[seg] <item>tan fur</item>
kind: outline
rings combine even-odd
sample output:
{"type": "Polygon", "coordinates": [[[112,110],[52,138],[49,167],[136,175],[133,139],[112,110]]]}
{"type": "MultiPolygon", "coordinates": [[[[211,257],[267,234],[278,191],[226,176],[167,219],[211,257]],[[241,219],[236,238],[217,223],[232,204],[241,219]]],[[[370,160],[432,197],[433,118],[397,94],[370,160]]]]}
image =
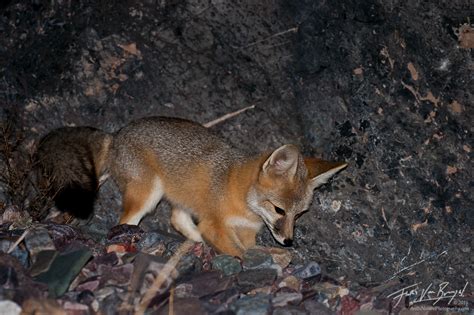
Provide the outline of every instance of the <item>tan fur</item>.
{"type": "Polygon", "coordinates": [[[263,224],[267,225],[278,242],[288,244],[292,241],[294,224],[297,217],[308,208],[312,198],[314,188],[323,183],[347,164],[343,163],[331,164],[323,160],[304,159],[296,146],[286,145],[271,152],[250,156],[229,146],[226,142],[207,129],[196,123],[174,118],[152,117],[134,121],[114,135],[113,141],[106,137],[95,155],[94,162],[97,179],[108,169],[122,191],[124,208],[120,223],[137,224],[144,215],[153,209],[163,196],[173,205],[171,222],[175,228],[187,237],[196,241],[203,240],[211,244],[220,252],[241,256],[246,249],[255,246],[256,235],[263,224]]]}

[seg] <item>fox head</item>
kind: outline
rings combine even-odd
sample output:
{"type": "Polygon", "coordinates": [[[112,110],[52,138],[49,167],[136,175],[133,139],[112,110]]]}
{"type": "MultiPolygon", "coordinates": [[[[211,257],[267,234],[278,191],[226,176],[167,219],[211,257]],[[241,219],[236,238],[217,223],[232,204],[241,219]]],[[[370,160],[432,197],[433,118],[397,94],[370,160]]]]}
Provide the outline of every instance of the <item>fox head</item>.
{"type": "Polygon", "coordinates": [[[330,162],[314,158],[304,158],[296,146],[292,145],[285,145],[272,152],[262,165],[256,182],[248,194],[248,203],[251,210],[262,218],[274,237],[281,244],[289,247],[292,243],[295,220],[308,209],[312,199],[314,189],[326,183],[335,174],[347,166],[345,162],[330,162]]]}

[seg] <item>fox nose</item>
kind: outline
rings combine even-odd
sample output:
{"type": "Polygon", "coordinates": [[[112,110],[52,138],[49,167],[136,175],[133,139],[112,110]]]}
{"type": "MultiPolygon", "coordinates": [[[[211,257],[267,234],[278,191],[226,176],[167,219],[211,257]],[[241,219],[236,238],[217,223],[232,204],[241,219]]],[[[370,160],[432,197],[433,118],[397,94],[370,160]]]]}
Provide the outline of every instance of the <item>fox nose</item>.
{"type": "Polygon", "coordinates": [[[284,239],[283,243],[284,243],[285,246],[291,246],[293,244],[293,240],[291,239],[284,239]]]}

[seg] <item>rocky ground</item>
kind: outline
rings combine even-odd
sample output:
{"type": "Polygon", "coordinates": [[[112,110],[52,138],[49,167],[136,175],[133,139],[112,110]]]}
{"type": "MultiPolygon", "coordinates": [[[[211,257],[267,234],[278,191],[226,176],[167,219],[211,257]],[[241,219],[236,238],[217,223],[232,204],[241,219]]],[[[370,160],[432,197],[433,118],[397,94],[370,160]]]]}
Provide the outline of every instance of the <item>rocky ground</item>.
{"type": "Polygon", "coordinates": [[[468,1],[433,2],[369,1],[191,1],[9,1],[0,4],[0,114],[2,125],[0,195],[0,309],[23,309],[24,314],[40,311],[46,314],[99,314],[132,313],[150,289],[152,281],[184,240],[169,226],[169,206],[164,202],[137,227],[116,226],[120,207],[120,195],[112,180],[101,187],[94,217],[83,221],[62,216],[51,219],[50,205],[32,183],[30,158],[40,137],[58,126],[88,125],[114,132],[134,118],[152,115],[178,116],[204,123],[244,107],[255,107],[213,128],[235,146],[256,152],[292,142],[302,147],[305,154],[349,162],[349,167],[316,193],[310,211],[297,222],[295,245],[283,253],[266,229],[260,233],[259,245],[273,248],[251,250],[242,260],[215,254],[209,247],[197,244],[187,251],[151,302],[149,312],[201,313],[350,314],[360,311],[404,312],[422,307],[437,312],[469,311],[473,305],[473,245],[472,187],[474,31],[474,5],[468,1]],[[416,303],[432,289],[431,297],[452,294],[456,298],[416,303]],[[396,292],[408,287],[411,299],[396,292]]]}

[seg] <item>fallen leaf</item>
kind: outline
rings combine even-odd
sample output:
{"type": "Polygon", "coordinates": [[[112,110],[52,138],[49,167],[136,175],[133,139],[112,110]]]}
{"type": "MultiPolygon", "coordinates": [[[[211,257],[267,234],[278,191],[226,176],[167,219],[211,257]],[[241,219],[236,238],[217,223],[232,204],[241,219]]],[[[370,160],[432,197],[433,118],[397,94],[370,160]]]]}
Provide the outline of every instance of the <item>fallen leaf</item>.
{"type": "Polygon", "coordinates": [[[429,92],[424,97],[420,97],[420,100],[423,101],[429,101],[431,102],[437,107],[440,101],[439,97],[437,98],[435,97],[431,91],[427,91],[429,92]]]}
{"type": "Polygon", "coordinates": [[[455,100],[454,100],[449,104],[448,105],[448,109],[453,113],[458,114],[462,112],[463,110],[463,108],[461,104],[455,100]]]}
{"type": "Polygon", "coordinates": [[[417,223],[412,225],[412,230],[415,232],[420,228],[424,227],[428,225],[427,220],[427,218],[425,221],[421,223],[417,223]]]}
{"type": "Polygon", "coordinates": [[[473,48],[474,48],[474,28],[467,24],[464,24],[459,28],[458,39],[461,47],[466,49],[473,48]]]}
{"type": "Polygon", "coordinates": [[[117,45],[124,50],[126,52],[132,55],[139,57],[141,57],[141,53],[140,50],[137,49],[136,43],[131,43],[127,45],[119,45],[121,44],[117,45]]]}
{"type": "Polygon", "coordinates": [[[408,69],[410,73],[413,80],[416,81],[419,79],[418,71],[416,69],[412,62],[409,62],[407,66],[408,69]]]}
{"type": "Polygon", "coordinates": [[[362,75],[363,73],[363,68],[361,67],[354,69],[353,72],[354,75],[362,75]]]}
{"type": "Polygon", "coordinates": [[[458,168],[457,168],[453,166],[447,166],[446,173],[448,175],[452,175],[458,172],[458,168]]]}

